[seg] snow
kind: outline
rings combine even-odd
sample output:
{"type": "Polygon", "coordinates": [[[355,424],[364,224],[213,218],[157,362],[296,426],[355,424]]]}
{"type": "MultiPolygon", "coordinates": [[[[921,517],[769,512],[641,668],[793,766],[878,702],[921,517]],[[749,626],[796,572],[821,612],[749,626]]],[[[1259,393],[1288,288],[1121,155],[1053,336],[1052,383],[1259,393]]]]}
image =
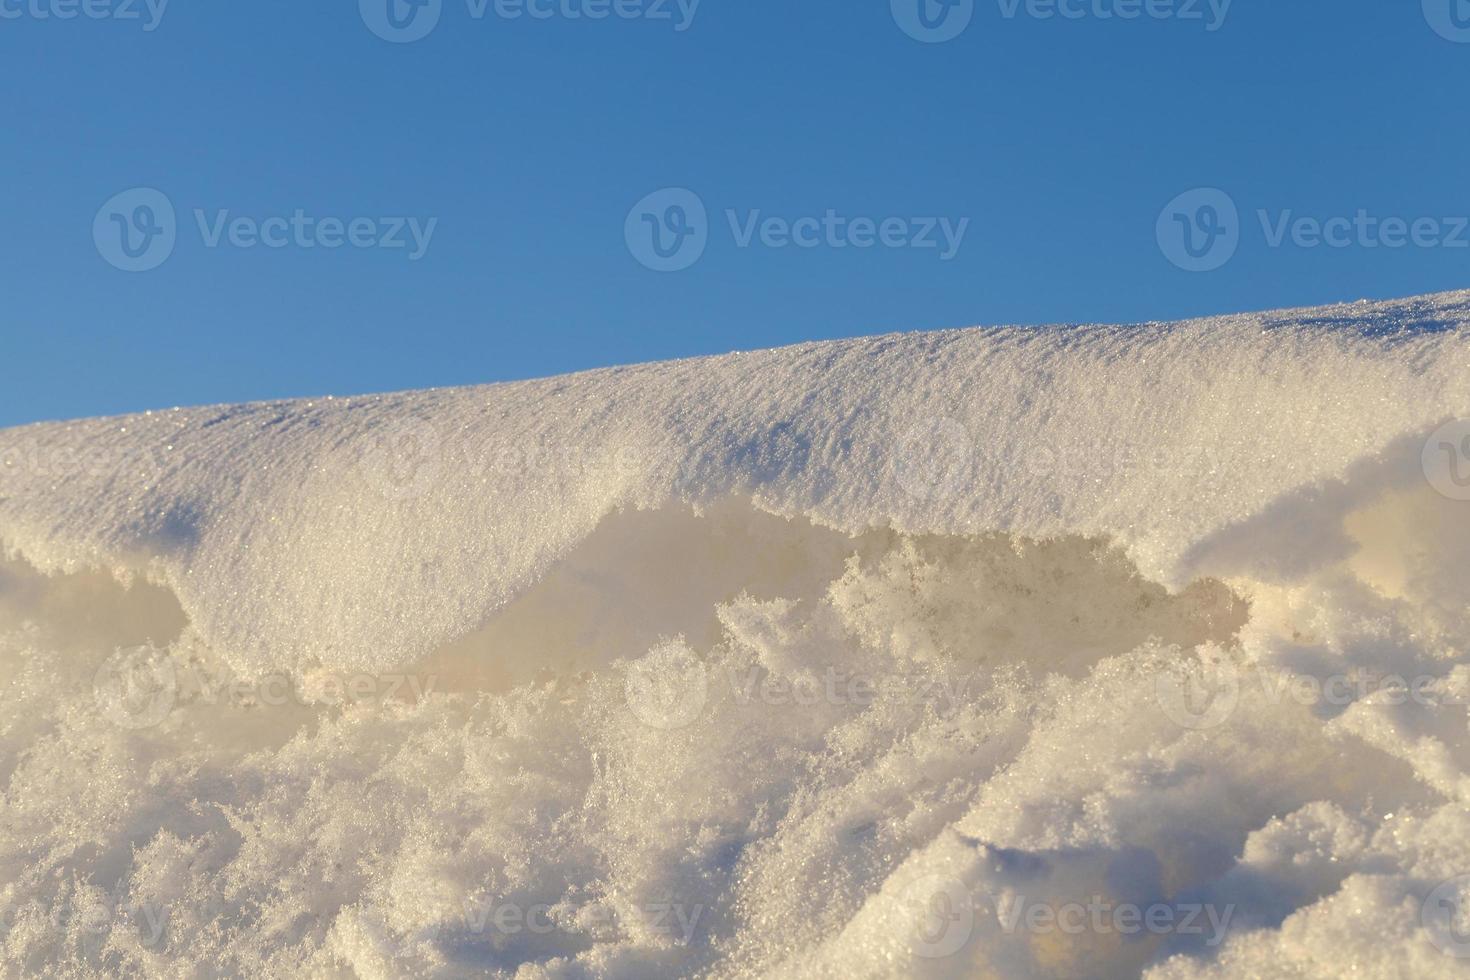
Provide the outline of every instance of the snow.
{"type": "Polygon", "coordinates": [[[0,431],[0,962],[7,973],[429,976],[1453,976],[1470,969],[1470,576],[1470,491],[1457,479],[1470,416],[1470,292],[1399,301],[1133,326],[1009,327],[881,336],[474,388],[157,412],[0,431]]]}

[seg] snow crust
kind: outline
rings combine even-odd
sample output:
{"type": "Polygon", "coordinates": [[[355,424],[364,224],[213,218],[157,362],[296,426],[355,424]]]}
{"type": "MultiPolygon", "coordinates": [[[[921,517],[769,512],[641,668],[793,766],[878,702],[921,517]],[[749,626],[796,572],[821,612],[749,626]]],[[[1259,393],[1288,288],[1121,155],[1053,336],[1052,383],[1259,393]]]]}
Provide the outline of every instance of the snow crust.
{"type": "Polygon", "coordinates": [[[1458,494],[1458,419],[1470,418],[1470,292],[1401,301],[1150,325],[980,329],[884,336],[474,388],[160,412],[0,431],[0,962],[9,974],[997,977],[1427,977],[1470,973],[1470,491],[1458,494]]]}

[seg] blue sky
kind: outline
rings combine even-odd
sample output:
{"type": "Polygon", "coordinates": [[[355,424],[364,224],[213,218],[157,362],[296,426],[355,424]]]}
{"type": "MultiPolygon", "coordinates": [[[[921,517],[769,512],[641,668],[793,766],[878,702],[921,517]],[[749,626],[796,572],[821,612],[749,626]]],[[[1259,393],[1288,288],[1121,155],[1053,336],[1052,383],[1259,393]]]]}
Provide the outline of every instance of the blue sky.
{"type": "Polygon", "coordinates": [[[0,424],[214,402],[464,384],[867,333],[988,323],[1143,320],[1428,292],[1470,286],[1467,84],[1470,80],[1470,0],[957,0],[806,0],[487,0],[329,0],[257,0],[236,4],[116,0],[0,0],[1,193],[3,197],[0,424]]]}

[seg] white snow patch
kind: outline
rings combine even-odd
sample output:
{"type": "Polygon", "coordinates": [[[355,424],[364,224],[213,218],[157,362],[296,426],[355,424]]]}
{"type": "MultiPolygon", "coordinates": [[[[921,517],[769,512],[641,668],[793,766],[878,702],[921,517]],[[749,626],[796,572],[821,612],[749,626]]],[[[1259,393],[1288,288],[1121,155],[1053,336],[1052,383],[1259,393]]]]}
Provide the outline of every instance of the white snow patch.
{"type": "Polygon", "coordinates": [[[1223,977],[1452,976],[1470,969],[1470,513],[1440,427],[1470,414],[1470,293],[1407,301],[1132,327],[1003,328],[861,339],[479,388],[155,413],[0,431],[0,968],[12,975],[1223,977]]]}

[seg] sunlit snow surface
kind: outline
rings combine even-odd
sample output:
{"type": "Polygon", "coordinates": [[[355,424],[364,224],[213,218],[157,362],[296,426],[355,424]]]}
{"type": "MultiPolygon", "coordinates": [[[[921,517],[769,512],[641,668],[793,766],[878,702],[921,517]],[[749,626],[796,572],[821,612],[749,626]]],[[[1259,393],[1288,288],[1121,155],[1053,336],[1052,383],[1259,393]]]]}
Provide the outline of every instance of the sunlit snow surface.
{"type": "Polygon", "coordinates": [[[480,388],[170,411],[0,431],[0,965],[5,975],[676,977],[1431,977],[1470,972],[1470,422],[1470,313],[1468,294],[1138,327],[990,328],[867,338],[480,388]]]}

